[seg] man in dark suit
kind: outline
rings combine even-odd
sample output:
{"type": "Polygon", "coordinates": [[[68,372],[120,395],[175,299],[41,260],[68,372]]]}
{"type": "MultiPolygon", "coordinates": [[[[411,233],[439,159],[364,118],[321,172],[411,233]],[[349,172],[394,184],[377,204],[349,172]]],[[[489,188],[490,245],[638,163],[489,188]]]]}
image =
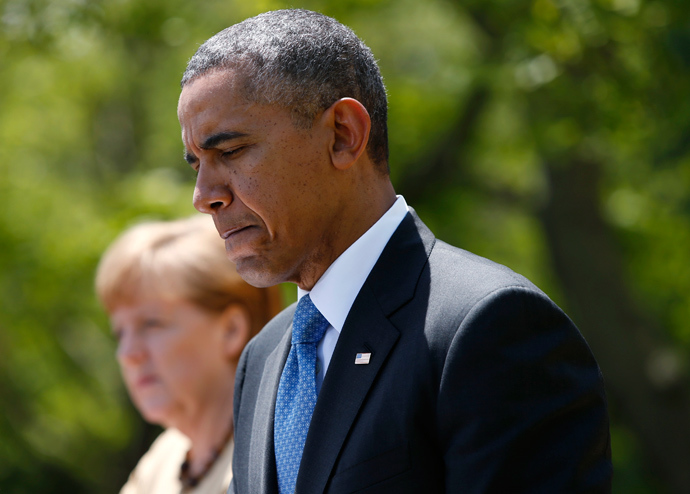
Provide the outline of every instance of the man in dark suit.
{"type": "Polygon", "coordinates": [[[185,71],[178,110],[187,160],[198,173],[194,199],[196,209],[211,214],[239,273],[251,283],[261,287],[288,281],[298,284],[300,300],[275,318],[244,350],[237,372],[234,408],[235,432],[234,480],[229,492],[246,493],[610,493],[611,468],[607,411],[601,375],[587,344],[570,320],[532,283],[505,267],[439,241],[395,192],[389,179],[385,89],[372,53],[351,31],[334,20],[314,12],[289,10],[262,14],[222,31],[199,48],[185,71]]]}

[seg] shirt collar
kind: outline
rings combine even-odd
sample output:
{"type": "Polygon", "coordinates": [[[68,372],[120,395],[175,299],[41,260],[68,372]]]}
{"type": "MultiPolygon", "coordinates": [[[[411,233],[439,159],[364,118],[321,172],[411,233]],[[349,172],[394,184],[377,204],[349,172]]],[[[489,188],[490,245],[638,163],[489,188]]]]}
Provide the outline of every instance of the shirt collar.
{"type": "Polygon", "coordinates": [[[398,194],[396,201],[380,219],[332,263],[317,282],[311,291],[306,291],[298,288],[298,299],[307,294],[320,312],[335,329],[340,332],[357,295],[391,237],[409,210],[404,198],[398,194]]]}

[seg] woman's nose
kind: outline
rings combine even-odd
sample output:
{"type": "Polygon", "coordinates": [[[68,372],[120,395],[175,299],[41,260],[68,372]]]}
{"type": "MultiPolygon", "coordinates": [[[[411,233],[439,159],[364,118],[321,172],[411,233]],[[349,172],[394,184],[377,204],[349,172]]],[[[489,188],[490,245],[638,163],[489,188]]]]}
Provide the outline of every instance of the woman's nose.
{"type": "Polygon", "coordinates": [[[123,331],[120,336],[117,348],[116,356],[121,365],[130,365],[139,363],[145,359],[145,347],[141,338],[136,335],[134,331],[123,331]]]}

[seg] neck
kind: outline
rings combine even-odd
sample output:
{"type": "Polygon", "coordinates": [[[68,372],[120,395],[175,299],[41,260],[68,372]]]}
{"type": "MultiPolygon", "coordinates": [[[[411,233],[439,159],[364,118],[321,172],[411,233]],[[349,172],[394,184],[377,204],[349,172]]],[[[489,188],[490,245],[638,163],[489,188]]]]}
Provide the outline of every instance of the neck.
{"type": "MultiPolygon", "coordinates": [[[[232,405],[233,389],[224,389],[221,398],[211,405],[203,407],[198,415],[192,419],[175,424],[178,429],[190,439],[191,445],[187,458],[189,463],[189,472],[193,477],[204,471],[207,466],[215,460],[215,456],[220,453],[232,436],[232,405]]],[[[234,376],[231,376],[230,382],[234,382],[234,376]]]]}
{"type": "Polygon", "coordinates": [[[326,239],[322,244],[331,246],[330,252],[320,252],[315,262],[306,265],[304,270],[300,274],[297,284],[301,289],[310,291],[316,283],[334,261],[381,218],[396,201],[396,195],[392,185],[386,176],[386,181],[382,181],[375,187],[370,183],[361,185],[359,189],[364,192],[357,196],[351,195],[346,199],[347,205],[334,221],[339,227],[332,232],[333,238],[326,239]]]}

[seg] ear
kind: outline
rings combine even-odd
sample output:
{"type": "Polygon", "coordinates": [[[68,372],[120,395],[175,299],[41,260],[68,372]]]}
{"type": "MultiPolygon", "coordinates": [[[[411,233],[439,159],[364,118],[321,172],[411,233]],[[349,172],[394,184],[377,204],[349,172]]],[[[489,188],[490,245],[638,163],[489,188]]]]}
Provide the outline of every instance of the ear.
{"type": "Polygon", "coordinates": [[[223,349],[226,356],[230,361],[234,362],[238,361],[242,351],[250,339],[251,331],[251,321],[250,316],[245,307],[239,304],[231,304],[225,309],[221,315],[221,322],[223,329],[223,349]]]}
{"type": "Polygon", "coordinates": [[[364,106],[358,101],[352,98],[342,98],[335,102],[323,114],[327,124],[333,131],[333,138],[329,147],[332,163],[338,169],[343,170],[347,169],[355,163],[365,151],[368,142],[371,125],[370,117],[364,106]]]}

